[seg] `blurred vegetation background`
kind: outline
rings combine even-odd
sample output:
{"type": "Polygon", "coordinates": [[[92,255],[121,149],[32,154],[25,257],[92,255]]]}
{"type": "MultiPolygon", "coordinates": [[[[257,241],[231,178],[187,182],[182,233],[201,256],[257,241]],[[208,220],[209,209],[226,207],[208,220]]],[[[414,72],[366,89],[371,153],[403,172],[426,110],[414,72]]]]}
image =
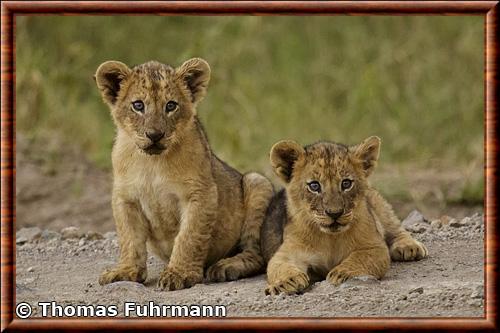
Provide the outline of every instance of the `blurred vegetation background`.
{"type": "Polygon", "coordinates": [[[274,142],[288,137],[305,144],[324,139],[353,144],[370,135],[379,135],[383,140],[381,158],[374,182],[389,199],[419,201],[431,196],[442,199],[443,204],[481,204],[483,200],[483,65],[483,17],[418,16],[414,17],[396,16],[356,17],[340,16],[298,17],[98,16],[33,16],[16,18],[16,104],[18,133],[35,145],[49,137],[58,137],[62,145],[76,146],[98,167],[109,171],[114,128],[108,109],[101,100],[92,77],[99,64],[111,58],[132,65],[154,60],[177,66],[190,57],[203,57],[212,67],[212,77],[207,96],[198,109],[214,150],[220,157],[242,171],[257,170],[272,177],[267,154],[274,142]]]}

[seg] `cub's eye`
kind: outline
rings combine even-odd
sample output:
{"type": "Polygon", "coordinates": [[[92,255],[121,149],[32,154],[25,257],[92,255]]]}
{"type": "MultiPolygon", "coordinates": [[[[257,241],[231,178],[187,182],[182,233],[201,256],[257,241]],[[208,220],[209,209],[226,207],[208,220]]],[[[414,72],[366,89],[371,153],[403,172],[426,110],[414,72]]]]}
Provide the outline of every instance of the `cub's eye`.
{"type": "Polygon", "coordinates": [[[177,108],[178,104],[178,103],[174,101],[171,101],[167,102],[165,109],[167,113],[170,112],[174,111],[177,108]]]}
{"type": "Polygon", "coordinates": [[[315,181],[312,181],[307,184],[310,191],[317,193],[321,192],[321,186],[319,182],[315,181]]]}
{"type": "Polygon", "coordinates": [[[341,183],[341,189],[344,190],[350,189],[352,187],[353,181],[349,179],[343,179],[341,183]]]}
{"type": "Polygon", "coordinates": [[[143,101],[139,100],[132,102],[132,106],[135,111],[140,112],[144,112],[144,105],[143,101]]]}

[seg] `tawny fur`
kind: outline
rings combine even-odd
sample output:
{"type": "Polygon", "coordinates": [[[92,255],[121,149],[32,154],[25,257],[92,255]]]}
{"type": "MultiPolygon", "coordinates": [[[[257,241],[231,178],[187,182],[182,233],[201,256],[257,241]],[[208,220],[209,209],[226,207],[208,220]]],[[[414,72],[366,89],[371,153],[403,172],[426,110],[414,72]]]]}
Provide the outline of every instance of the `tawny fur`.
{"type": "Polygon", "coordinates": [[[349,147],[341,144],[322,142],[303,147],[292,141],[282,141],[273,146],[271,153],[271,163],[275,171],[286,183],[284,192],[277,193],[271,202],[261,233],[262,251],[265,259],[269,261],[267,268],[268,285],[265,292],[269,294],[302,292],[309,287],[312,279],[326,279],[336,286],[350,278],[368,275],[381,279],[390,266],[390,259],[397,260],[418,260],[427,256],[428,252],[424,245],[414,239],[402,227],[391,207],[379,193],[370,186],[367,179],[375,167],[379,155],[380,139],[376,137],[370,137],[358,145],[349,147]],[[312,191],[309,185],[312,181],[317,181],[321,187],[320,192],[312,191]],[[344,189],[340,186],[345,179],[352,180],[351,187],[344,189]],[[333,218],[331,212],[339,212],[340,216],[333,218]]]}
{"type": "Polygon", "coordinates": [[[196,106],[205,94],[210,75],[210,68],[204,60],[195,58],[176,68],[156,62],[150,62],[131,68],[122,63],[114,61],[106,62],[98,68],[95,78],[104,100],[109,106],[118,131],[112,153],[113,179],[112,207],[120,245],[120,257],[118,265],[103,272],[99,279],[100,285],[122,280],[144,282],[147,276],[147,246],[167,264],[158,281],[159,288],[170,290],[186,288],[203,281],[205,271],[208,281],[233,280],[260,272],[264,263],[259,246],[259,232],[269,200],[273,193],[272,185],[266,178],[256,173],[251,173],[243,175],[217,158],[211,150],[205,133],[196,115],[196,106]],[[146,133],[163,133],[157,143],[146,133]],[[135,110],[133,102],[141,101],[144,107],[141,112],[135,110]],[[175,109],[168,110],[168,102],[174,102],[175,109]]]}

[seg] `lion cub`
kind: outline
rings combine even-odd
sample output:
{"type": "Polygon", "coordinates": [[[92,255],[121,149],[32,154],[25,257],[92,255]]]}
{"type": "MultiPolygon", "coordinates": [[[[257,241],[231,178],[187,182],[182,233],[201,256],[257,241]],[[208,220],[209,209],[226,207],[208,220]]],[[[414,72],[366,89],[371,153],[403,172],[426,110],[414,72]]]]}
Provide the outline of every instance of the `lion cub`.
{"type": "Polygon", "coordinates": [[[268,203],[273,194],[272,184],[258,173],[241,174],[218,158],[212,151],[196,113],[196,107],[205,95],[210,76],[210,66],[202,59],[194,58],[185,62],[178,68],[152,61],[130,68],[121,62],[108,61],[98,67],[95,80],[105,102],[109,106],[117,129],[116,138],[112,153],[113,175],[112,207],[120,244],[120,258],[117,266],[102,273],[98,283],[105,284],[122,280],[144,282],[147,275],[147,246],[168,264],[157,281],[160,289],[175,290],[189,287],[203,280],[205,267],[208,281],[233,280],[259,272],[264,263],[259,246],[260,230],[268,203]]]}
{"type": "Polygon", "coordinates": [[[292,141],[281,141],[274,145],[271,151],[270,160],[276,174],[286,182],[286,189],[276,194],[271,203],[261,233],[262,250],[266,261],[270,260],[267,269],[268,286],[265,290],[266,294],[291,293],[301,292],[309,286],[312,278],[326,279],[336,286],[350,278],[366,275],[382,278],[389,268],[390,258],[404,261],[421,259],[427,256],[428,252],[425,246],[411,237],[409,233],[402,228],[390,205],[369,184],[367,179],[374,169],[379,155],[380,141],[379,137],[370,137],[359,144],[350,147],[340,144],[328,142],[321,142],[304,147],[292,141]]]}

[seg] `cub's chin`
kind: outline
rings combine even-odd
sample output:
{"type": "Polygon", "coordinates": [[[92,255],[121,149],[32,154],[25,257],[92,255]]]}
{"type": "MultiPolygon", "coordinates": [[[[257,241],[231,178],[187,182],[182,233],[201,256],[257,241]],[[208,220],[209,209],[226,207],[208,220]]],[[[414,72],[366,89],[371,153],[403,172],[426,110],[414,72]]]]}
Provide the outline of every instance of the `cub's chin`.
{"type": "Polygon", "coordinates": [[[166,146],[162,144],[158,143],[157,144],[153,144],[145,147],[143,148],[139,148],[141,151],[148,155],[159,155],[165,151],[166,150],[166,146]]]}
{"type": "Polygon", "coordinates": [[[335,222],[330,220],[322,219],[316,221],[319,228],[322,232],[329,234],[339,234],[344,232],[348,230],[351,226],[350,219],[346,218],[340,218],[339,220],[335,222]]]}

